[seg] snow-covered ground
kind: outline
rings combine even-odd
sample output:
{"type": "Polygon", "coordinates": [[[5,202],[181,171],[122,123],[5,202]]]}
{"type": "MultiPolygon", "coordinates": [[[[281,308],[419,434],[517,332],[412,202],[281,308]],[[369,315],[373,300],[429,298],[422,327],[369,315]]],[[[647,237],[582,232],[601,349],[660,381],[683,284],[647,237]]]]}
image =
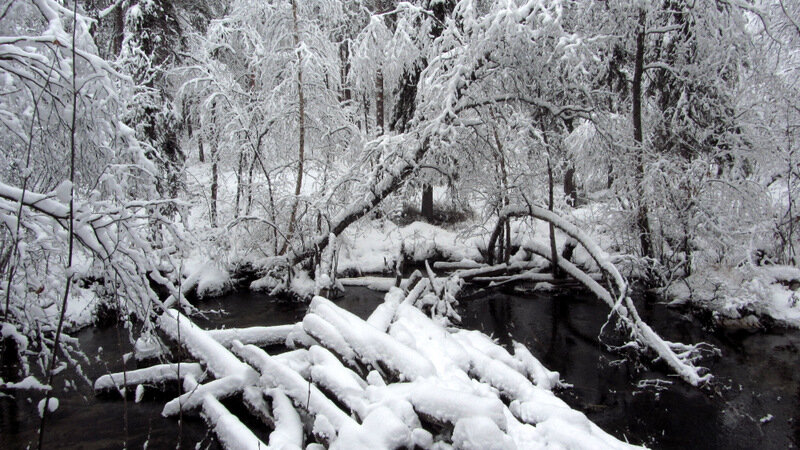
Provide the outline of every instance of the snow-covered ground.
{"type": "Polygon", "coordinates": [[[677,281],[668,288],[667,295],[674,303],[691,302],[713,312],[717,322],[724,326],[740,328],[760,328],[759,316],[766,316],[786,325],[800,328],[800,294],[797,290],[800,285],[800,269],[786,266],[761,266],[746,268],[709,268],[698,272],[683,280],[677,281]]]}

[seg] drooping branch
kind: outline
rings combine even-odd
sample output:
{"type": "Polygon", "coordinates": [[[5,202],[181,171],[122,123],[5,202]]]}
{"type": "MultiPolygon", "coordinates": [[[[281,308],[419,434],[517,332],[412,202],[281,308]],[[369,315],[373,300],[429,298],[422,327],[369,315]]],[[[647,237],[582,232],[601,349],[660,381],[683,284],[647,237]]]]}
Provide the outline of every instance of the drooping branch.
{"type": "MultiPolygon", "coordinates": [[[[510,206],[501,211],[501,218],[528,216],[548,222],[572,238],[583,247],[610,281],[617,292],[614,296],[593,279],[564,258],[557,258],[553,263],[585,285],[611,308],[611,314],[617,314],[630,333],[632,338],[653,351],[690,385],[697,386],[706,383],[712,378],[710,373],[700,375],[700,368],[695,366],[692,361],[698,347],[669,342],[664,340],[642,320],[628,293],[629,287],[627,282],[601,248],[587,235],[571,223],[549,210],[533,205],[526,206],[510,206]],[[675,349],[681,350],[680,354],[676,353],[675,349]]],[[[552,258],[551,250],[534,246],[529,249],[548,260],[552,258]]]]}

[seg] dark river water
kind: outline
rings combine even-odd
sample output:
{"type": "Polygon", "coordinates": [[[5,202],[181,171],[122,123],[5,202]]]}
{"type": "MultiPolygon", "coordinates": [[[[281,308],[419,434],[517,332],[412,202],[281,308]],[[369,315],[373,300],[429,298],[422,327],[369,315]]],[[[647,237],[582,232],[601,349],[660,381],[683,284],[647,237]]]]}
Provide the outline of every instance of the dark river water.
{"type": "Polygon", "coordinates": [[[722,357],[706,358],[699,364],[710,369],[715,378],[710,389],[701,391],[682,382],[664,370],[638,369],[632,363],[616,364],[621,355],[606,350],[597,337],[608,313],[608,308],[593,297],[585,295],[554,295],[547,294],[519,296],[495,293],[473,300],[464,301],[463,326],[481,330],[496,337],[502,342],[510,337],[524,343],[549,369],[559,371],[563,380],[574,387],[560,391],[559,396],[572,406],[582,411],[599,426],[620,439],[654,448],[695,449],[778,449],[797,448],[800,434],[800,330],[776,330],[755,334],[705,330],[690,316],[655,302],[637,302],[640,315],[665,339],[687,343],[708,342],[721,350],[722,357]],[[640,380],[665,380],[672,383],[663,390],[638,387],[640,380]]]}
{"type": "MultiPolygon", "coordinates": [[[[654,448],[732,449],[737,448],[796,448],[800,437],[800,333],[796,330],[778,330],[755,334],[734,334],[704,331],[694,319],[655,303],[640,306],[640,313],[664,338],[686,342],[706,341],[720,348],[724,356],[703,361],[716,377],[712,390],[699,391],[658,370],[636,368],[632,363],[619,363],[620,355],[606,351],[596,337],[607,315],[607,307],[588,295],[509,295],[497,292],[462,301],[463,327],[482,330],[507,344],[513,339],[525,343],[548,368],[559,371],[563,380],[573,385],[557,394],[614,436],[654,448]],[[637,387],[640,380],[669,380],[665,390],[637,387]]],[[[166,394],[151,389],[139,404],[110,396],[96,397],[90,385],[80,381],[73,390],[58,394],[60,407],[48,417],[44,448],[96,449],[115,448],[176,448],[220,448],[200,418],[188,416],[179,425],[177,418],[161,418],[162,405],[176,393],[166,394]]],[[[239,327],[295,323],[305,314],[305,304],[280,302],[263,295],[244,292],[200,303],[201,308],[209,311],[206,319],[196,318],[195,322],[206,328],[239,327]]],[[[0,398],[0,449],[35,447],[39,422],[36,407],[40,394],[0,398]]],[[[103,373],[122,371],[121,355],[132,350],[125,330],[88,328],[76,334],[91,363],[84,366],[84,373],[91,382],[103,373]]],[[[336,303],[364,318],[382,301],[383,294],[361,288],[349,288],[347,294],[336,303]]]]}

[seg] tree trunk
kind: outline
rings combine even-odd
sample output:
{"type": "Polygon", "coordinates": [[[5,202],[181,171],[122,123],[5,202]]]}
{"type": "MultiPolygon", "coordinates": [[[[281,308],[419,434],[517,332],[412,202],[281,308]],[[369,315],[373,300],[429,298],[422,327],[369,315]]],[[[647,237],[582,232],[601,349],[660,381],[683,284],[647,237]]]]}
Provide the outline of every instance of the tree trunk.
{"type": "MultiPolygon", "coordinates": [[[[297,80],[299,111],[298,123],[299,133],[298,166],[294,197],[288,225],[288,235],[290,236],[294,233],[296,216],[298,203],[298,198],[301,192],[303,178],[304,156],[305,132],[305,105],[303,87],[302,55],[300,52],[300,39],[297,12],[297,0],[292,0],[293,27],[295,48],[298,50],[298,59],[297,80]]],[[[282,248],[281,253],[285,251],[288,241],[282,248]]]]}
{"type": "Polygon", "coordinates": [[[217,201],[218,179],[218,164],[215,157],[212,166],[212,176],[210,190],[211,188],[211,199],[210,212],[211,226],[216,228],[217,224],[217,201]]]}
{"type": "MultiPolygon", "coordinates": [[[[549,224],[549,235],[551,258],[553,278],[561,278],[561,273],[558,263],[559,259],[555,236],[555,226],[551,221],[549,224]]],[[[548,155],[547,160],[548,182],[549,191],[548,200],[548,210],[552,212],[554,207],[554,181],[550,157],[548,155]]]]}
{"type": "Polygon", "coordinates": [[[577,189],[574,178],[575,170],[574,165],[570,163],[564,174],[564,193],[568,204],[573,207],[575,206],[577,197],[577,189]]]}
{"type": "Polygon", "coordinates": [[[340,45],[341,73],[341,90],[340,99],[343,103],[351,100],[352,96],[351,90],[349,86],[348,79],[350,69],[349,40],[344,40],[340,45]]]}
{"type": "Polygon", "coordinates": [[[124,21],[125,9],[122,4],[116,7],[114,14],[114,24],[113,49],[115,55],[120,55],[124,38],[124,21]]]}
{"type": "MultiPolygon", "coordinates": [[[[497,153],[497,158],[500,170],[500,179],[502,192],[501,195],[501,210],[509,205],[508,190],[509,192],[508,181],[508,176],[506,166],[503,146],[496,127],[493,127],[493,133],[495,141],[497,153]]],[[[498,255],[504,262],[508,263],[510,256],[511,235],[510,220],[505,220],[502,236],[504,239],[501,243],[502,252],[498,255]]]]}
{"type": "Polygon", "coordinates": [[[643,189],[644,167],[642,119],[641,105],[642,89],[642,79],[644,64],[644,41],[646,22],[646,13],[644,8],[640,8],[636,44],[635,65],[632,86],[632,114],[634,138],[639,149],[636,165],[636,185],[639,192],[639,204],[636,218],[642,252],[644,257],[652,257],[652,246],[647,204],[643,189]]]}
{"type": "Polygon", "coordinates": [[[245,211],[245,215],[250,215],[252,205],[253,189],[253,176],[256,159],[255,154],[250,162],[248,171],[247,184],[247,194],[245,211]]]}
{"type": "Polygon", "coordinates": [[[244,155],[243,150],[240,149],[239,154],[237,172],[236,176],[237,182],[237,186],[235,198],[234,213],[234,218],[238,218],[239,214],[240,206],[242,200],[243,188],[243,181],[244,159],[244,155]]]}
{"type": "Polygon", "coordinates": [[[205,159],[203,143],[202,135],[201,134],[198,138],[198,152],[199,162],[204,163],[205,159]]]}
{"type": "Polygon", "coordinates": [[[423,217],[427,222],[432,223],[434,219],[433,206],[433,186],[427,183],[423,185],[422,200],[421,209],[421,213],[423,217]]]}
{"type": "Polygon", "coordinates": [[[379,66],[376,75],[376,134],[380,137],[384,132],[385,123],[384,118],[384,80],[382,70],[379,66]]]}

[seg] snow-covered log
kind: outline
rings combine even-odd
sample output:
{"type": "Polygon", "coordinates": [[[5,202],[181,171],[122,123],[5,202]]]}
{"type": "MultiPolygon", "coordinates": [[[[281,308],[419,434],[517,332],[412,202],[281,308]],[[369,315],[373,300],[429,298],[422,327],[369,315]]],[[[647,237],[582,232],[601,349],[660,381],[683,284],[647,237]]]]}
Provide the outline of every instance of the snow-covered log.
{"type": "Polygon", "coordinates": [[[368,410],[368,403],[365,391],[367,384],[358,374],[344,366],[339,359],[324,347],[314,346],[309,349],[312,360],[312,364],[309,371],[311,381],[318,385],[337,399],[345,406],[359,417],[366,417],[368,410]]]}
{"type": "Polygon", "coordinates": [[[210,336],[207,332],[196,325],[187,317],[173,309],[169,309],[160,316],[158,322],[159,326],[168,336],[188,349],[191,354],[200,361],[218,378],[237,375],[244,379],[250,379],[256,376],[255,371],[249,366],[241,361],[221,344],[210,336]]]}
{"type": "MultiPolygon", "coordinates": [[[[204,395],[202,405],[202,415],[212,428],[215,434],[224,447],[230,449],[252,449],[256,450],[269,448],[264,443],[253,434],[251,430],[247,427],[234,415],[227,410],[217,399],[210,395],[204,395]]],[[[187,391],[193,391],[198,387],[197,382],[192,375],[188,375],[185,379],[184,386],[187,391]]]]}
{"type": "Polygon", "coordinates": [[[267,393],[272,399],[272,405],[274,421],[274,428],[269,437],[269,443],[272,448],[289,450],[300,449],[303,447],[304,439],[304,434],[303,425],[300,416],[289,398],[279,389],[268,390],[267,393]]]}
{"type": "MultiPolygon", "coordinates": [[[[303,448],[306,429],[330,448],[429,448],[437,443],[468,446],[492,442],[511,448],[544,445],[586,448],[630,448],[593,425],[583,414],[571,409],[549,390],[558,384],[558,374],[547,370],[527,349],[516,343],[513,355],[480,332],[450,329],[428,317],[414,305],[419,297],[434,296],[426,277],[407,294],[395,287],[386,296],[385,304],[367,322],[320,297],[314,299],[301,325],[315,338],[309,349],[299,349],[273,356],[257,346],[231,339],[231,351],[187,318],[172,310],[165,312],[158,324],[172,337],[180,341],[217,379],[201,385],[194,380],[198,365],[183,375],[186,393],[164,406],[166,415],[185,409],[199,409],[226,448],[258,448],[265,445],[218,401],[239,391],[246,406],[272,428],[268,445],[275,448],[303,448]],[[365,377],[348,367],[348,359],[375,369],[365,377]]],[[[297,332],[298,324],[286,328],[297,332]]]]}
{"type": "Polygon", "coordinates": [[[314,416],[324,416],[336,431],[347,424],[352,423],[353,419],[327,397],[313,384],[307,381],[297,372],[278,362],[274,358],[258,347],[251,345],[243,345],[234,341],[233,350],[258,369],[261,374],[260,378],[263,389],[279,389],[290,398],[296,407],[304,409],[314,416]]]}
{"type": "Polygon", "coordinates": [[[353,314],[338,307],[328,300],[321,297],[315,297],[309,307],[309,311],[318,315],[335,327],[338,331],[352,347],[361,360],[377,368],[384,368],[392,372],[393,376],[403,380],[413,380],[417,378],[432,375],[434,371],[433,364],[414,349],[408,347],[375,328],[353,314]]]}
{"type": "Polygon", "coordinates": [[[234,340],[238,340],[244,344],[252,344],[258,346],[262,346],[281,345],[285,344],[287,337],[295,325],[279,325],[277,326],[261,326],[245,328],[237,328],[210,330],[206,331],[209,335],[224,346],[230,348],[234,340]]]}
{"type": "Polygon", "coordinates": [[[486,264],[478,263],[474,261],[470,260],[465,260],[457,262],[441,261],[437,261],[433,263],[433,269],[446,270],[459,270],[476,269],[486,267],[486,264]]]}
{"type": "Polygon", "coordinates": [[[455,275],[464,280],[469,280],[475,277],[485,277],[505,274],[508,270],[508,265],[502,262],[501,264],[489,266],[484,266],[476,268],[456,271],[455,275]]]}
{"type": "Polygon", "coordinates": [[[162,364],[140,369],[132,370],[122,373],[107,374],[100,377],[94,382],[94,391],[119,390],[144,384],[163,384],[167,382],[176,381],[190,374],[197,380],[201,381],[204,377],[204,371],[199,363],[172,363],[168,364],[162,364]]]}

